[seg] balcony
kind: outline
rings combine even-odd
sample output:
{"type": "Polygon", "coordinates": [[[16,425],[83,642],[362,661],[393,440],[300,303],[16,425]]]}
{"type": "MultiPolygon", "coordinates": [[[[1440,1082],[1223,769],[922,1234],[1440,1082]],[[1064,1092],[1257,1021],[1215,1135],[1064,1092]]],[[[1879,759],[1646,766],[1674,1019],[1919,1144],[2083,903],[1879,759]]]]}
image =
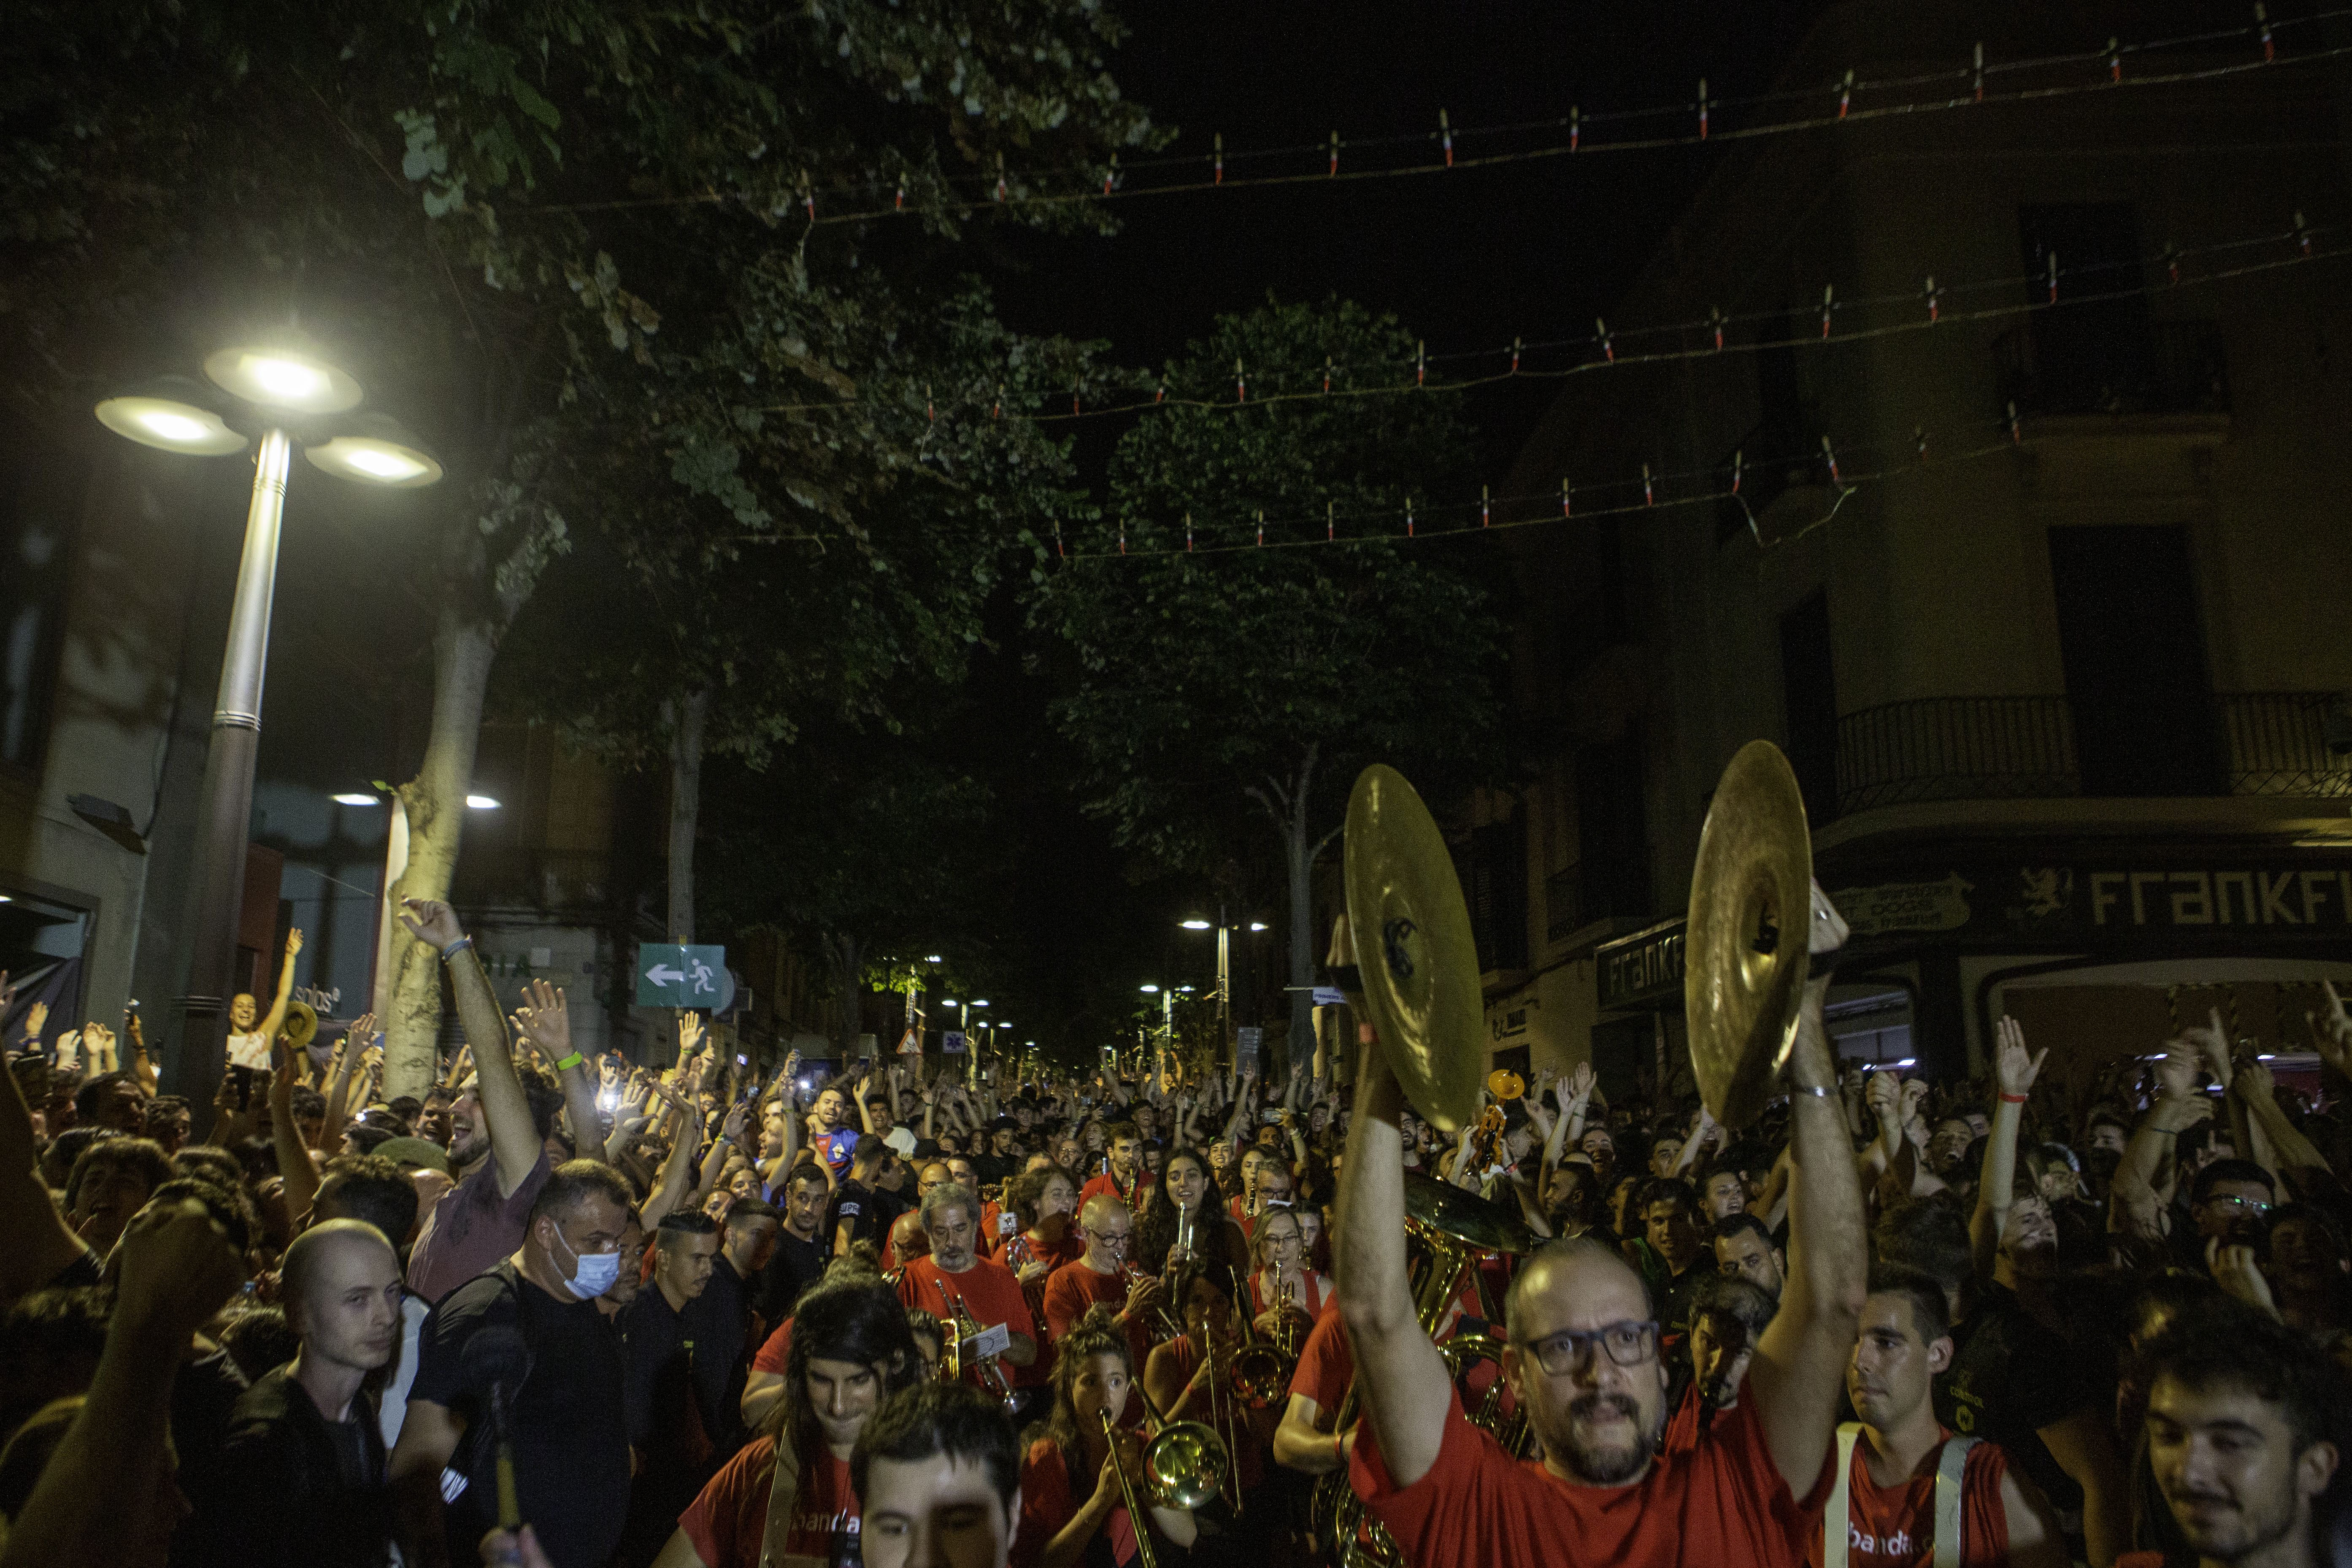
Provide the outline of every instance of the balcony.
{"type": "Polygon", "coordinates": [[[2352,727],[2339,694],[2324,692],[2158,694],[2129,703],[2080,703],[2065,696],[1928,699],[1884,705],[1845,716],[1839,721],[1836,779],[1841,816],[1884,805],[1924,801],[2095,796],[2209,795],[2313,797],[2352,797],[2352,727]]]}
{"type": "Polygon", "coordinates": [[[2211,321],[2164,321],[2113,323],[2113,330],[2094,330],[2109,324],[2078,318],[2070,321],[2053,314],[2036,317],[1995,337],[1992,344],[1998,396],[2004,413],[2012,404],[2020,417],[2100,415],[2227,414],[2231,405],[2219,326],[2211,321]]]}

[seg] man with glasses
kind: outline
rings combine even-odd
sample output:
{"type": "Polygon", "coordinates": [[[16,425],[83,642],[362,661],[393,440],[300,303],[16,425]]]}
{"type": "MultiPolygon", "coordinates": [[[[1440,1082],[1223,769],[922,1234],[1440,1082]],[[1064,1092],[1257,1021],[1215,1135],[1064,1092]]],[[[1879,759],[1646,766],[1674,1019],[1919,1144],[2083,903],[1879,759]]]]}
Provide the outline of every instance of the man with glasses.
{"type": "Polygon", "coordinates": [[[2200,1256],[2210,1243],[2218,1240],[2225,1245],[2259,1241],[2263,1238],[2267,1216],[2276,1198],[2272,1176],[2263,1166],[2252,1161],[2228,1158],[2215,1161],[2198,1172],[2191,1190],[2189,1212],[2197,1231],[2196,1247],[2200,1256]]]}
{"type": "MultiPolygon", "coordinates": [[[[1654,1308],[1640,1276],[1616,1250],[1586,1239],[1553,1242],[1528,1260],[1507,1297],[1504,1372],[1543,1446],[1542,1461],[1517,1461],[1466,1420],[1442,1359],[1417,1322],[1406,1271],[1399,1090],[1376,1047],[1367,1054],[1341,1184],[1338,1297],[1358,1358],[1365,1415],[1350,1461],[1350,1481],[1408,1561],[1423,1568],[1462,1568],[1499,1563],[1785,1563],[1802,1559],[1812,1523],[1798,1500],[1814,1493],[1825,1476],[1843,1375],[1866,1289],[1866,1254],[1861,1195],[1821,1010],[1829,975],[1820,972],[1807,983],[1790,1071],[1793,1139],[1790,1268],[1780,1310],[1757,1343],[1745,1394],[1686,1451],[1661,1459],[1668,1382],[1654,1308]]],[[[1822,953],[1842,945],[1846,928],[1817,886],[1811,892],[1811,950],[1822,953]]]]}
{"type": "Polygon", "coordinates": [[[1078,1214],[1078,1229],[1086,1248],[1080,1257],[1056,1269],[1046,1280],[1044,1296],[1045,1326],[1051,1340],[1063,1339],[1097,1302],[1113,1306],[1134,1352],[1136,1365],[1142,1365],[1151,1348],[1152,1314],[1161,1297],[1159,1278],[1140,1272],[1129,1277],[1124,1272],[1133,1239],[1133,1219],[1125,1205],[1116,1197],[1099,1194],[1085,1202],[1078,1214]]]}

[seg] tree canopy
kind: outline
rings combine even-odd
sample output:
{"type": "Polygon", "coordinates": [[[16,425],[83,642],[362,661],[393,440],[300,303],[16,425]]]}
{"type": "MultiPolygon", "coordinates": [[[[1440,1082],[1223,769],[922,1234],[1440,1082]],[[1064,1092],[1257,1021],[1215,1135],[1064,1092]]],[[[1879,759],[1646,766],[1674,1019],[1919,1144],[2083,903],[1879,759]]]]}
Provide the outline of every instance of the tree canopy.
{"type": "Polygon", "coordinates": [[[1351,388],[1388,384],[1415,353],[1415,339],[1395,321],[1336,300],[1320,305],[1269,305],[1226,318],[1166,372],[1171,393],[1234,400],[1238,380],[1262,388],[1314,389],[1328,375],[1331,395],[1170,409],[1140,419],[1116,447],[1105,518],[1081,552],[1035,593],[1032,615],[1064,645],[1053,717],[1086,760],[1085,798],[1120,837],[1172,867],[1205,868],[1243,843],[1252,817],[1276,829],[1288,871],[1292,983],[1311,964],[1307,901],[1310,862],[1360,765],[1387,760],[1429,788],[1477,778],[1497,755],[1503,643],[1483,541],[1408,539],[1405,508],[1459,499],[1475,488],[1472,436],[1454,400],[1411,395],[1349,395],[1351,388]],[[1111,544],[1123,527],[1127,554],[1111,544]]]}

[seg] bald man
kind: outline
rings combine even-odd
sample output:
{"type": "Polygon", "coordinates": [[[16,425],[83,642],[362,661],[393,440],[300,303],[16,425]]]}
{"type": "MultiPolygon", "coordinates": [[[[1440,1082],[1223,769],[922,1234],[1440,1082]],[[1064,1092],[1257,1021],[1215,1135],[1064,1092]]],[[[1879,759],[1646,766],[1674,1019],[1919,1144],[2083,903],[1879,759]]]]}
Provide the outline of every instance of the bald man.
{"type": "Polygon", "coordinates": [[[194,1499],[198,1518],[183,1531],[194,1562],[242,1568],[383,1563],[393,1539],[384,1447],[373,1410],[360,1391],[368,1373],[389,1363],[401,1344],[402,1268],[392,1247],[375,1225],[349,1218],[328,1220],[298,1235],[283,1257],[281,1295],[284,1310],[299,1347],[293,1360],[265,1374],[236,1401],[209,1493],[194,1499]]]}
{"type": "Polygon", "coordinates": [[[1126,1274],[1127,1262],[1133,1245],[1133,1219],[1128,1208],[1116,1195],[1099,1193],[1082,1205],[1077,1227],[1086,1247],[1082,1255],[1049,1275],[1042,1299],[1049,1337],[1060,1340],[1096,1304],[1108,1304],[1118,1310],[1118,1324],[1127,1332],[1139,1366],[1150,1351],[1153,1314],[1160,1302],[1160,1279],[1147,1273],[1126,1274]]]}

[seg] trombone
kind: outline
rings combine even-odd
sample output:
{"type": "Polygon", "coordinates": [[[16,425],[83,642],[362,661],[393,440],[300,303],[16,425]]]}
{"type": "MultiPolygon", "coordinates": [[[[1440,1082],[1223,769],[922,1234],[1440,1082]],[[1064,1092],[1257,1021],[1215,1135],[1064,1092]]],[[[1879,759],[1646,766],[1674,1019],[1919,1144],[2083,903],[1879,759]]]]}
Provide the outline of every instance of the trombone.
{"type": "Polygon", "coordinates": [[[1254,1410],[1264,1410],[1285,1399],[1293,1370],[1292,1360],[1277,1344],[1258,1338],[1241,1277],[1235,1275],[1233,1289],[1241,1344],[1232,1353],[1230,1379],[1234,1391],[1254,1410]]]}
{"type": "MultiPolygon", "coordinates": [[[[1144,1415],[1145,1445],[1141,1456],[1143,1499],[1151,1507],[1192,1511],[1219,1497],[1232,1470],[1231,1451],[1212,1427],[1198,1422],[1162,1423],[1150,1411],[1147,1400],[1144,1415]]],[[[1136,1480],[1120,1457],[1118,1430],[1108,1408],[1097,1412],[1108,1446],[1108,1454],[1136,1538],[1140,1568],[1158,1568],[1147,1510],[1139,1504],[1136,1480]]]]}

